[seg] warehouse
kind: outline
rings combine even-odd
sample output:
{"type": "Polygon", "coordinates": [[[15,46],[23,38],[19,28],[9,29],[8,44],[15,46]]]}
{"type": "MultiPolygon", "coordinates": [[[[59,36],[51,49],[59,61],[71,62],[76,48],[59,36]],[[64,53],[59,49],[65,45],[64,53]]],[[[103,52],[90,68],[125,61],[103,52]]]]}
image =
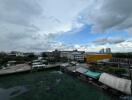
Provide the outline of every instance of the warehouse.
{"type": "Polygon", "coordinates": [[[112,58],[112,54],[93,54],[91,55],[86,55],[85,57],[85,61],[88,63],[103,62],[107,62],[112,58]]]}

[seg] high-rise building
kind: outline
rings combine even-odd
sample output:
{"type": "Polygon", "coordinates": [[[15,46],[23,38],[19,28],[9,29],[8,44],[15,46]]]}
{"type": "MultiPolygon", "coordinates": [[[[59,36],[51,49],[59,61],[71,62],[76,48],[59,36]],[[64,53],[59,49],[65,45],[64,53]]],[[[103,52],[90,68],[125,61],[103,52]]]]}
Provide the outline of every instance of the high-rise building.
{"type": "Polygon", "coordinates": [[[106,53],[109,53],[107,54],[111,53],[111,48],[106,48],[106,53]]]}
{"type": "Polygon", "coordinates": [[[100,50],[99,53],[104,54],[104,48],[100,50]]]}

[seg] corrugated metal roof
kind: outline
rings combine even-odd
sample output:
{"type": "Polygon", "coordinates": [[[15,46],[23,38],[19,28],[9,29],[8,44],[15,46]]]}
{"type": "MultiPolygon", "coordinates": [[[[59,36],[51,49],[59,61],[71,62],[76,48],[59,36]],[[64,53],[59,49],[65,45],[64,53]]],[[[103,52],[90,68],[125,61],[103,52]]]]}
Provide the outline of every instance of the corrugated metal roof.
{"type": "Polygon", "coordinates": [[[81,67],[79,68],[78,69],[77,67],[76,72],[78,72],[83,74],[88,71],[88,69],[81,67]]]}
{"type": "Polygon", "coordinates": [[[131,85],[131,81],[126,79],[120,78],[117,77],[106,73],[105,73],[101,74],[101,75],[99,79],[99,81],[108,86],[112,88],[120,91],[127,94],[131,94],[131,88],[130,90],[131,85]]]}

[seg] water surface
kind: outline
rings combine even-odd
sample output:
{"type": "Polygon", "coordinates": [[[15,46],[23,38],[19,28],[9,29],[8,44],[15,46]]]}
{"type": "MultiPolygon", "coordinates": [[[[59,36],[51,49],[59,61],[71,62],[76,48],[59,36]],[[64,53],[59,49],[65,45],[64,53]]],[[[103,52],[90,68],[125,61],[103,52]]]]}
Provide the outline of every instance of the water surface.
{"type": "Polygon", "coordinates": [[[58,71],[48,71],[44,72],[36,72],[32,73],[20,74],[15,75],[7,76],[0,77],[0,100],[117,100],[115,97],[111,96],[97,88],[93,86],[83,82],[79,80],[68,75],[62,73],[58,71]]]}

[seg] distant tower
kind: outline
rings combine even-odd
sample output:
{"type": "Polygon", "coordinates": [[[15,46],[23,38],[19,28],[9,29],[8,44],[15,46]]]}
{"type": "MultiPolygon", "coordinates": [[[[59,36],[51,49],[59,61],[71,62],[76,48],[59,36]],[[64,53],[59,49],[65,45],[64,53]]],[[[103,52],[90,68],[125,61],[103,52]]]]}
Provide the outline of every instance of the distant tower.
{"type": "Polygon", "coordinates": [[[104,54],[104,48],[100,50],[99,53],[104,54]]]}
{"type": "Polygon", "coordinates": [[[107,54],[111,53],[111,48],[106,48],[106,53],[109,53],[107,54]]]}

